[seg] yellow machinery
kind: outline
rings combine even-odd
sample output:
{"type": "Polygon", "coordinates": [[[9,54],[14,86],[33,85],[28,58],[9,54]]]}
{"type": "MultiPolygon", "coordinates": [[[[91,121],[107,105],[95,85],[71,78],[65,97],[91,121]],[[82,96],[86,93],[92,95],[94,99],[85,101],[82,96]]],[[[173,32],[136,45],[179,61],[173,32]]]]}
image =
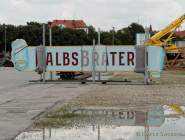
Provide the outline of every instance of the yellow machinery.
{"type": "MultiPolygon", "coordinates": [[[[165,28],[154,35],[147,41],[147,45],[152,45],[157,46],[164,47],[164,48],[167,54],[168,53],[176,53],[181,54],[182,52],[181,53],[181,48],[179,48],[174,44],[172,42],[173,34],[175,33],[176,29],[180,27],[181,25],[185,20],[185,14],[183,15],[174,21],[165,28]]],[[[173,104],[169,106],[172,110],[176,112],[184,115],[184,111],[181,108],[181,107],[175,104],[173,104]]]]}
{"type": "Polygon", "coordinates": [[[150,38],[149,39],[147,43],[149,43],[151,45],[161,46],[164,47],[167,52],[176,52],[177,54],[178,50],[178,49],[175,44],[174,45],[171,41],[173,37],[173,35],[177,28],[179,28],[181,25],[185,20],[185,14],[183,15],[179,18],[174,21],[165,28],[154,35],[150,38]],[[166,38],[165,39],[161,39],[164,37],[166,36],[166,38]]]}
{"type": "Polygon", "coordinates": [[[173,36],[177,28],[179,28],[181,25],[185,20],[185,14],[183,15],[174,21],[165,28],[157,33],[147,40],[147,41],[146,45],[159,46],[164,48],[166,52],[166,54],[173,53],[173,54],[177,54],[176,57],[171,60],[168,60],[167,58],[167,67],[169,68],[174,66],[176,62],[178,65],[181,65],[179,63],[184,62],[184,58],[183,60],[178,60],[179,56],[182,56],[180,57],[185,58],[185,49],[177,47],[176,44],[172,43],[173,36]]]}

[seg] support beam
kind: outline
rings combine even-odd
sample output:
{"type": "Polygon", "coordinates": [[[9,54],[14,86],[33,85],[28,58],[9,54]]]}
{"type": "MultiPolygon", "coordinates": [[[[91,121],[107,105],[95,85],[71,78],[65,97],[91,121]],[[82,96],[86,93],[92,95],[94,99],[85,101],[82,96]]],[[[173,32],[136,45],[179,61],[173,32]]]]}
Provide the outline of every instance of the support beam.
{"type": "MultiPolygon", "coordinates": [[[[52,46],[52,29],[53,28],[49,27],[49,38],[50,46],[52,46]]],[[[50,80],[53,80],[53,74],[54,73],[50,72],[50,80]]]]}
{"type": "MultiPolygon", "coordinates": [[[[45,51],[44,51],[44,54],[43,54],[43,83],[46,83],[46,54],[45,51]]],[[[47,30],[45,29],[45,24],[43,24],[43,46],[45,48],[45,30],[47,30]]],[[[45,50],[45,49],[44,50],[45,50]]]]}

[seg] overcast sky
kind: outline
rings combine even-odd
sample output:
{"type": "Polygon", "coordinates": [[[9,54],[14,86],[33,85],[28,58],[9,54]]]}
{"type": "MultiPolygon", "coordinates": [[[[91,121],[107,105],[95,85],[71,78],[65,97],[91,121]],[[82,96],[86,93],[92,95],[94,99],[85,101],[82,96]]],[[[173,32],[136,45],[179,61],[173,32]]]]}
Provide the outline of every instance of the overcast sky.
{"type": "Polygon", "coordinates": [[[92,25],[96,27],[96,28],[100,27],[102,29],[106,30],[110,29],[114,26],[117,29],[127,26],[132,22],[138,22],[146,26],[152,24],[154,29],[158,30],[164,27],[176,18],[185,13],[185,0],[0,0],[0,23],[14,24],[18,25],[20,24],[24,24],[28,21],[47,22],[56,19],[83,19],[88,25],[92,25]]]}

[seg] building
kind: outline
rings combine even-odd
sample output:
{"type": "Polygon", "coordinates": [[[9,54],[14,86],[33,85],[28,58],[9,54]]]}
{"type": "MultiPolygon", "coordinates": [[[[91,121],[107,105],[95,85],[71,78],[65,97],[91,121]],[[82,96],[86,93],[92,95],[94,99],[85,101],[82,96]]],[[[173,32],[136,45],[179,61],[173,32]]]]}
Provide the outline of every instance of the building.
{"type": "Polygon", "coordinates": [[[177,31],[175,34],[180,37],[183,38],[185,38],[185,30],[183,31],[177,31]]]}
{"type": "Polygon", "coordinates": [[[151,24],[150,23],[149,29],[149,33],[153,33],[153,28],[151,24]]]}
{"type": "Polygon", "coordinates": [[[63,28],[77,29],[77,30],[81,29],[88,33],[88,28],[86,24],[83,20],[55,20],[51,22],[49,22],[50,27],[53,27],[57,26],[63,28]]]}

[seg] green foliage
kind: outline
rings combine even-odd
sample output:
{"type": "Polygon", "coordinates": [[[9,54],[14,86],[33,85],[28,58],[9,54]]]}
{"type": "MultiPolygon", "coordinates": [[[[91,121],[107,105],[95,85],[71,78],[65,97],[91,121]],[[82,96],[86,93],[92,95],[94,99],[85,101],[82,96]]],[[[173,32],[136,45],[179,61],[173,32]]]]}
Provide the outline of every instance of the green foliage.
{"type": "Polygon", "coordinates": [[[89,26],[88,29],[87,40],[86,45],[93,45],[93,40],[94,38],[97,42],[98,34],[93,26],[89,26]]]}
{"type": "Polygon", "coordinates": [[[120,30],[118,30],[116,35],[117,39],[121,41],[121,44],[126,45],[134,45],[136,41],[136,33],[144,33],[145,31],[142,25],[140,25],[136,23],[133,23],[127,27],[120,30]]]}
{"type": "MultiPolygon", "coordinates": [[[[93,43],[93,39],[95,39],[97,44],[98,34],[97,32],[93,26],[89,26],[88,29],[88,33],[83,30],[75,30],[66,28],[62,29],[60,27],[56,27],[52,28],[52,35],[53,39],[52,44],[55,45],[67,45],[65,46],[74,45],[92,45],[93,43]]],[[[13,26],[15,25],[6,25],[7,37],[7,50],[11,52],[11,42],[15,40],[16,39],[25,39],[29,46],[34,46],[41,45],[42,43],[42,24],[35,22],[28,22],[27,25],[13,26]]],[[[101,32],[101,44],[106,45],[112,45],[113,43],[113,35],[114,37],[114,44],[117,45],[134,45],[135,43],[135,34],[138,33],[144,32],[144,28],[140,25],[136,23],[133,23],[127,27],[117,31],[109,30],[111,31],[105,31],[101,32]]],[[[5,25],[0,25],[0,50],[1,52],[4,48],[5,44],[4,38],[5,30],[5,25]]],[[[49,29],[47,25],[46,30],[46,45],[49,45],[49,29]]]]}

